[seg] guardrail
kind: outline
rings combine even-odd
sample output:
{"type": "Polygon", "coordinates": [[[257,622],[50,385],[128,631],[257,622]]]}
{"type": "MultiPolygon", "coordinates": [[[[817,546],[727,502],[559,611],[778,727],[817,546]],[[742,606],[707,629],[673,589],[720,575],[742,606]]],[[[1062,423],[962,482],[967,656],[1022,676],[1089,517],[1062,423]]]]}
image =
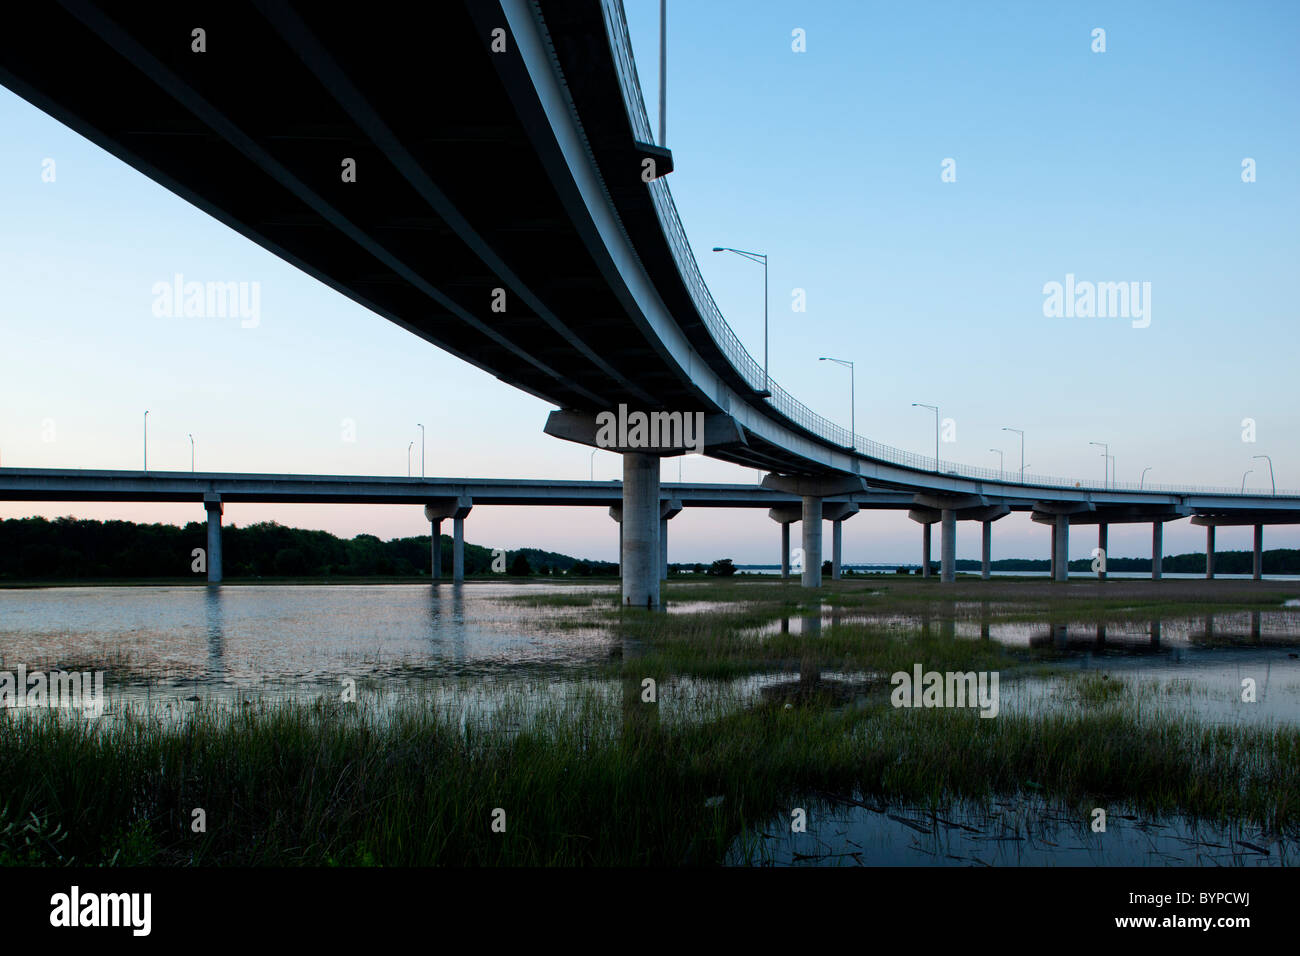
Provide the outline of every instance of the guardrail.
{"type": "MultiPolygon", "coordinates": [[[[705,282],[664,177],[648,183],[654,207],[683,281],[702,320],[717,346],[747,384],[757,392],[768,390],[771,394],[765,401],[788,420],[828,442],[865,457],[919,471],[971,479],[1005,482],[1008,476],[1018,476],[1018,470],[1004,471],[943,461],[872,441],[828,420],[795,399],[765,373],[761,364],[746,350],[722,314],[705,282]]],[[[602,8],[623,100],[635,136],[643,143],[655,142],[635,64],[622,0],[602,0],[602,8]]],[[[1256,491],[1230,487],[1121,483],[1099,486],[1092,480],[1037,475],[1016,483],[1040,487],[1180,493],[1205,493],[1255,497],[1272,494],[1271,490],[1256,491]]],[[[1279,496],[1300,496],[1300,490],[1278,490],[1279,496]]]]}

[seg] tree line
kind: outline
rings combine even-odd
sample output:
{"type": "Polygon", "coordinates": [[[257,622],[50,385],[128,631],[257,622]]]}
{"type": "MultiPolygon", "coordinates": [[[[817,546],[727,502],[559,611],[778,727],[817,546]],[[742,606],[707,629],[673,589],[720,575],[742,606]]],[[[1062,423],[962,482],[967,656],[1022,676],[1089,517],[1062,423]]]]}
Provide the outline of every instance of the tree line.
{"type": "MultiPolygon", "coordinates": [[[[196,576],[194,550],[207,547],[205,522],[192,522],[184,526],[62,518],[52,520],[34,517],[0,521],[0,580],[158,578],[196,576]]],[[[382,540],[366,533],[344,540],[327,532],[290,528],[272,521],[243,526],[229,525],[222,529],[223,577],[428,576],[431,562],[430,535],[382,540]]],[[[467,543],[463,546],[466,575],[485,575],[497,571],[514,576],[565,574],[580,576],[617,575],[616,563],[580,560],[566,555],[530,548],[495,554],[492,549],[467,543]]],[[[449,578],[452,568],[452,537],[443,534],[440,541],[443,575],[449,578]]]]}

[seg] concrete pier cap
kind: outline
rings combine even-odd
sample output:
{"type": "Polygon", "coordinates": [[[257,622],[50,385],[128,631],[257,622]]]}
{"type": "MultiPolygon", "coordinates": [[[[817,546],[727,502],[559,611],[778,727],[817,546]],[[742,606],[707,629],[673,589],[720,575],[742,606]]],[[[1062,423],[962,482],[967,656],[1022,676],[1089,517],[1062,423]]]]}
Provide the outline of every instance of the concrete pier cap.
{"type": "Polygon", "coordinates": [[[550,412],[543,430],[546,435],[612,452],[641,454],[662,457],[672,457],[689,454],[703,454],[708,448],[748,446],[744,429],[733,416],[722,413],[706,413],[685,409],[636,408],[620,405],[617,410],[609,409],[594,412],[574,409],[561,409],[550,412]],[[624,427],[615,429],[613,437],[603,418],[614,415],[621,426],[629,416],[642,415],[652,419],[645,438],[661,437],[665,424],[671,424],[670,433],[681,440],[667,443],[633,441],[638,435],[624,427]],[[702,416],[702,429],[677,427],[688,416],[702,416]],[[668,416],[668,423],[651,417],[668,416]],[[620,435],[629,441],[619,441],[620,435]]]}

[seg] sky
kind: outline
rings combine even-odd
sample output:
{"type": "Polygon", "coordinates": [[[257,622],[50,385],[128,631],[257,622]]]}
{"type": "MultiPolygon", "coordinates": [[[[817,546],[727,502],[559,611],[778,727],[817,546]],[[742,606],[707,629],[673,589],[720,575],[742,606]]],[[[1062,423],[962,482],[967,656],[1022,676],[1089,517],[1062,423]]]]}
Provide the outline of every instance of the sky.
{"type": "MultiPolygon", "coordinates": [[[[711,246],[763,251],[770,257],[770,374],[799,400],[837,423],[850,424],[849,370],[817,360],[825,354],[855,362],[856,432],[888,445],[932,455],[935,416],[912,402],[936,404],[953,425],[941,457],[964,464],[1019,469],[1020,440],[1003,426],[1024,429],[1026,475],[1103,476],[1100,442],[1108,442],[1116,480],[1230,486],[1268,489],[1270,454],[1279,488],[1300,488],[1300,418],[1295,397],[1300,229],[1300,5],[1292,3],[886,3],[668,0],[667,141],[676,161],[668,183],[715,300],[752,355],[763,355],[761,267],[711,246]],[[1132,281],[1150,290],[1147,326],[1134,318],[1045,315],[1045,284],[1132,281]]],[[[542,434],[550,407],[426,343],[305,276],[0,87],[0,466],[139,469],[146,409],[150,469],[175,470],[197,470],[382,475],[420,474],[422,422],[426,474],[463,477],[618,478],[619,458],[542,434]],[[258,283],[259,321],[158,316],[154,286],[180,273],[186,280],[258,283]]],[[[614,561],[618,529],[603,509],[477,508],[466,521],[466,540],[491,547],[534,547],[614,561]]],[[[669,524],[669,561],[776,562],[780,529],[759,510],[686,510],[669,524]]],[[[226,524],[269,520],[351,536],[428,534],[416,506],[227,505],[226,524]]],[[[921,529],[901,514],[864,512],[845,524],[845,561],[917,562],[921,529]]],[[[199,505],[0,503],[0,518],[39,514],[179,523],[203,519],[199,505]]],[[[658,0],[624,0],[651,121],[658,118],[658,0]]],[[[993,557],[1047,557],[1049,530],[1015,514],[995,524],[993,557]]],[[[685,480],[755,482],[755,471],[693,457],[679,464],[685,480]]],[[[1111,526],[1111,555],[1148,556],[1150,525],[1111,526]]],[[[1204,549],[1204,531],[1183,521],[1165,526],[1165,554],[1204,549]]],[[[979,557],[978,524],[958,526],[957,557],[979,557]]],[[[1300,547],[1300,529],[1267,529],[1265,547],[1300,547]]],[[[1251,529],[1223,528],[1218,550],[1248,549],[1251,529]]],[[[1071,558],[1087,557],[1095,543],[1090,528],[1071,534],[1071,558]]],[[[666,461],[661,477],[677,481],[679,462],[666,461]]]]}

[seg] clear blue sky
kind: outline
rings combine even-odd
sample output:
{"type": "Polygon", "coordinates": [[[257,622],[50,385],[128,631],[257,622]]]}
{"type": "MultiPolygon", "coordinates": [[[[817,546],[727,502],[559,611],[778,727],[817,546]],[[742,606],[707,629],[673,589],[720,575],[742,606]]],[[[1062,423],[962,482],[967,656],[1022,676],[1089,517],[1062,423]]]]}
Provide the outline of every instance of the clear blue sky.
{"type": "MultiPolygon", "coordinates": [[[[1056,4],[669,2],[668,142],[677,160],[670,187],[717,301],[753,354],[762,355],[760,267],[708,249],[719,244],[771,255],[771,374],[808,406],[848,424],[848,371],[816,360],[826,353],[857,362],[857,431],[879,441],[924,453],[933,448],[933,417],[911,402],[938,404],[957,430],[943,457],[980,466],[1019,465],[1018,443],[1001,425],[1026,429],[1029,474],[1102,475],[1098,441],[1109,441],[1119,479],[1216,484],[1267,487],[1267,465],[1250,455],[1272,454],[1280,487],[1300,487],[1300,420],[1294,400],[1300,251],[1300,5],[1289,3],[1056,4]],[[1044,318],[1042,286],[1070,273],[1080,280],[1151,282],[1151,326],[1137,330],[1124,318],[1044,318]],[[1256,420],[1257,442],[1243,443],[1241,420],[1256,420]],[[957,182],[940,182],[944,159],[955,159],[957,182]],[[807,312],[791,311],[793,289],[806,290],[807,312]],[[1240,179],[1245,157],[1256,160],[1256,183],[1240,179]],[[1106,53],[1091,51],[1096,27],[1106,30],[1106,53]],[[806,31],[806,53],[790,49],[794,29],[806,31]]],[[[405,475],[407,447],[425,423],[429,474],[586,478],[590,453],[540,433],[549,407],[415,339],[262,251],[7,92],[0,90],[0,284],[0,464],[49,467],[139,468],[142,411],[150,409],[150,467],[188,469],[192,431],[199,469],[405,475]],[[152,285],[179,272],[189,280],[261,282],[261,322],[154,317],[152,285]],[[356,442],[341,441],[342,419],[356,421],[356,442]],[[42,182],[43,159],[55,159],[56,181],[42,182]]],[[[467,538],[493,547],[530,545],[613,559],[618,531],[602,511],[479,509],[468,519],[467,538]]],[[[775,560],[778,531],[760,512],[687,512],[670,525],[670,560],[775,560]]],[[[418,508],[230,506],[226,521],[274,520],[346,534],[425,534],[418,508]]],[[[847,560],[917,560],[920,530],[900,515],[863,514],[846,525],[847,560]]],[[[657,117],[658,0],[626,2],[649,112],[657,117]]],[[[0,505],[0,517],[36,513],[185,521],[203,517],[193,506],[0,505]]],[[[1047,531],[1016,515],[997,524],[994,556],[1046,555],[1047,531]]],[[[754,481],[754,471],[688,458],[686,479],[754,481]]],[[[1149,526],[1111,529],[1113,554],[1148,554],[1149,526]]],[[[1203,532],[1181,523],[1166,529],[1166,552],[1203,548],[1203,532]]],[[[976,527],[961,526],[958,556],[978,556],[976,527]]],[[[1248,547],[1248,530],[1220,531],[1220,549],[1248,547]]],[[[1267,546],[1297,546],[1300,531],[1269,530],[1267,546]]],[[[1071,556],[1085,557],[1094,543],[1086,530],[1071,536],[1071,556]]],[[[597,453],[596,477],[616,477],[616,457],[597,453]]]]}

